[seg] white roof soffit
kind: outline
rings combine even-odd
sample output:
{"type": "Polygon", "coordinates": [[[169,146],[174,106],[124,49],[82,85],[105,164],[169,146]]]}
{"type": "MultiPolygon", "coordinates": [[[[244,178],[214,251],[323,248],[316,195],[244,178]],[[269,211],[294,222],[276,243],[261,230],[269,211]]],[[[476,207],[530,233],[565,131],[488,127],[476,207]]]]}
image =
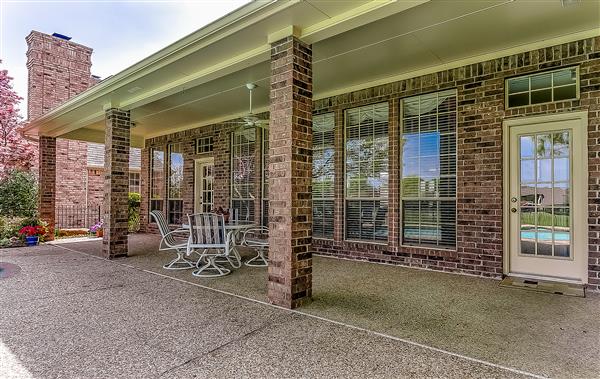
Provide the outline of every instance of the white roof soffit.
{"type": "Polygon", "coordinates": [[[35,120],[25,129],[25,133],[31,135],[42,134],[57,137],[92,124],[101,122],[104,117],[103,107],[107,104],[127,110],[133,109],[246,68],[270,60],[270,40],[293,24],[300,28],[300,38],[309,43],[314,43],[430,1],[426,0],[355,0],[342,2],[310,0],[271,0],[267,1],[253,1],[159,51],[113,76],[106,79],[35,120]],[[214,51],[217,56],[221,45],[224,50],[233,45],[239,48],[231,52],[224,58],[222,52],[219,60],[194,72],[187,71],[169,72],[169,65],[180,62],[201,51],[203,60],[209,58],[214,51]],[[263,37],[259,44],[256,39],[247,44],[245,31],[257,24],[263,37]],[[142,87],[141,83],[153,75],[160,75],[164,70],[163,77],[170,78],[154,87],[142,87]]]}

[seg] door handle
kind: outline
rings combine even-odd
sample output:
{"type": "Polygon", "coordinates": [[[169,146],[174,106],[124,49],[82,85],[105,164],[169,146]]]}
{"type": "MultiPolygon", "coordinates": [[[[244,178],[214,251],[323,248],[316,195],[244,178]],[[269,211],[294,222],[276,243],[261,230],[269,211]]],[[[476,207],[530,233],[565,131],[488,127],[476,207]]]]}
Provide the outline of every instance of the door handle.
{"type": "Polygon", "coordinates": [[[517,208],[514,207],[509,210],[513,213],[516,213],[517,212],[517,208]]]}

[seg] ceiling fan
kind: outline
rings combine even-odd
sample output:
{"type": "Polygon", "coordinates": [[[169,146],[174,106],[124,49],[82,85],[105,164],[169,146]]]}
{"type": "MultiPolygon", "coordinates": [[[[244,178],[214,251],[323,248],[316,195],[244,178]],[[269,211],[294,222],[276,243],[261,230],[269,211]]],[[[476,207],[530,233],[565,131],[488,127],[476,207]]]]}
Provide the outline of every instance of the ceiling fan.
{"type": "Polygon", "coordinates": [[[243,121],[239,121],[240,126],[239,128],[245,129],[257,127],[264,128],[268,127],[268,120],[261,119],[253,113],[252,108],[252,98],[253,90],[258,86],[253,83],[247,83],[246,87],[249,91],[249,112],[246,116],[242,117],[243,121]]]}

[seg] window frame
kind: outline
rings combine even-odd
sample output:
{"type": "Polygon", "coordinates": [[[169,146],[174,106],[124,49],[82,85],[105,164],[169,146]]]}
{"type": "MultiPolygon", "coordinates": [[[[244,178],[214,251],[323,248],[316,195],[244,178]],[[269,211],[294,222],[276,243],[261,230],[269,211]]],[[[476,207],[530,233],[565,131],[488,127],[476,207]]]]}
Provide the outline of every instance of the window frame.
{"type": "Polygon", "coordinates": [[[149,200],[148,198],[149,204],[149,219],[151,223],[154,223],[154,219],[150,215],[151,212],[155,210],[160,210],[161,212],[165,212],[165,206],[166,184],[167,186],[166,177],[166,150],[164,146],[160,147],[154,147],[150,149],[150,167],[149,200]],[[155,181],[154,172],[155,163],[154,158],[154,152],[158,152],[162,153],[162,182],[162,196],[159,198],[154,198],[155,181]],[[160,209],[154,209],[152,206],[152,201],[161,201],[161,205],[160,209]]]}
{"type": "MultiPolygon", "coordinates": [[[[406,248],[411,248],[431,250],[456,252],[458,248],[458,233],[457,229],[458,223],[458,148],[459,144],[458,131],[458,91],[455,87],[454,89],[447,89],[410,96],[399,99],[398,142],[399,140],[399,162],[398,177],[399,223],[398,227],[399,233],[399,246],[406,248]],[[404,100],[448,91],[453,90],[456,101],[455,140],[455,144],[456,150],[454,154],[455,162],[455,196],[452,198],[446,198],[417,197],[405,198],[403,194],[403,148],[402,144],[404,121],[404,100]],[[447,247],[429,244],[407,244],[404,240],[404,230],[403,226],[404,216],[404,210],[403,206],[405,200],[412,201],[435,201],[440,203],[444,201],[454,201],[455,205],[455,222],[454,247],[447,247]]],[[[439,127],[439,122],[435,127],[439,127]]]]}
{"type": "Polygon", "coordinates": [[[342,126],[343,130],[343,168],[342,172],[343,176],[343,209],[342,213],[343,223],[343,235],[342,240],[346,242],[371,244],[385,246],[389,245],[390,216],[389,209],[390,200],[389,185],[390,162],[388,157],[388,164],[387,171],[388,175],[387,190],[388,194],[385,199],[379,198],[366,198],[362,197],[349,199],[347,196],[347,135],[348,111],[355,109],[367,107],[371,106],[374,107],[380,104],[387,104],[387,151],[390,147],[389,140],[390,132],[391,102],[389,99],[368,104],[354,106],[343,109],[344,121],[342,126]],[[348,225],[347,218],[347,204],[348,200],[355,201],[385,201],[389,207],[386,213],[387,235],[386,240],[347,238],[348,225]]]}
{"type": "MultiPolygon", "coordinates": [[[[233,130],[230,134],[230,152],[229,156],[230,160],[230,176],[229,174],[230,184],[229,188],[230,192],[230,197],[229,206],[232,210],[234,201],[243,201],[249,203],[251,207],[251,212],[249,221],[255,222],[256,214],[255,203],[255,199],[249,198],[234,198],[234,190],[235,182],[233,176],[235,172],[234,166],[235,142],[236,133],[241,132],[247,132],[251,131],[254,136],[254,140],[252,141],[253,149],[252,153],[247,156],[253,158],[248,161],[252,163],[252,170],[246,183],[253,190],[248,192],[258,194],[255,181],[253,177],[256,173],[256,156],[257,152],[256,129],[252,128],[247,129],[233,130]]],[[[262,192],[262,185],[258,190],[262,192]]],[[[262,200],[261,202],[261,208],[262,206],[262,200]]],[[[238,215],[240,218],[242,215],[238,215]]]]}
{"type": "MultiPolygon", "coordinates": [[[[526,74],[517,75],[505,78],[504,83],[504,109],[507,110],[520,109],[526,107],[564,102],[569,101],[576,101],[580,100],[580,67],[578,66],[569,66],[533,72],[526,74]],[[576,94],[575,98],[558,100],[554,100],[554,88],[560,88],[572,86],[574,84],[569,84],[555,87],[553,82],[550,87],[542,88],[545,89],[550,89],[551,91],[552,100],[547,102],[531,104],[531,78],[535,76],[546,74],[553,74],[562,71],[569,70],[571,69],[575,69],[576,78],[575,80],[576,94]],[[517,92],[513,93],[509,93],[509,81],[518,78],[528,78],[529,84],[529,89],[526,91],[517,92]],[[528,94],[529,103],[525,105],[513,106],[509,106],[509,95],[523,94],[524,93],[528,94]]],[[[538,91],[543,89],[533,90],[534,91],[538,91]]]]}
{"type": "Polygon", "coordinates": [[[184,215],[183,208],[183,204],[184,200],[183,191],[184,187],[183,183],[184,179],[183,179],[185,163],[184,164],[183,142],[172,142],[167,145],[167,153],[168,161],[167,165],[168,171],[168,176],[166,176],[167,187],[166,190],[166,216],[168,224],[173,225],[177,225],[177,223],[170,223],[171,210],[170,203],[172,201],[181,201],[181,216],[180,221],[183,222],[184,220],[182,219],[184,215]],[[171,171],[172,169],[172,159],[171,157],[173,146],[179,145],[179,152],[175,154],[181,154],[182,160],[181,165],[182,175],[180,187],[179,189],[181,197],[177,198],[171,198],[171,191],[172,185],[171,181],[172,175],[171,171]]]}
{"type": "Polygon", "coordinates": [[[196,138],[195,143],[195,150],[196,154],[205,154],[212,153],[214,148],[214,141],[213,136],[209,136],[207,137],[202,137],[196,138]]]}
{"type": "Polygon", "coordinates": [[[140,193],[141,195],[141,172],[137,170],[130,170],[129,173],[129,187],[128,189],[130,193],[140,193]],[[137,187],[138,191],[132,191],[132,186],[137,187]],[[132,184],[132,180],[137,182],[137,184],[132,184]],[[133,179],[132,176],[136,176],[133,179]]]}
{"type": "MultiPolygon", "coordinates": [[[[336,135],[335,137],[336,125],[336,112],[328,112],[324,113],[313,115],[313,153],[314,151],[314,117],[329,116],[333,117],[333,127],[331,131],[333,135],[333,139],[331,145],[334,151],[333,154],[333,159],[331,163],[333,174],[333,189],[331,197],[314,197],[314,176],[312,183],[311,197],[313,213],[313,224],[311,228],[312,238],[318,240],[333,241],[335,237],[336,212],[335,209],[336,190],[335,181],[336,175],[335,166],[335,162],[337,154],[335,143],[336,135]],[[333,204],[333,221],[331,237],[325,236],[319,236],[315,237],[314,232],[314,201],[331,201],[333,204]]],[[[314,155],[313,157],[312,169],[314,170],[314,155]]]]}
{"type": "Polygon", "coordinates": [[[261,136],[261,170],[262,168],[261,177],[261,218],[260,222],[262,227],[269,227],[269,219],[268,215],[269,203],[268,193],[269,189],[269,184],[268,171],[269,169],[268,164],[269,150],[268,152],[269,140],[269,130],[266,128],[261,128],[260,134],[261,136]]]}

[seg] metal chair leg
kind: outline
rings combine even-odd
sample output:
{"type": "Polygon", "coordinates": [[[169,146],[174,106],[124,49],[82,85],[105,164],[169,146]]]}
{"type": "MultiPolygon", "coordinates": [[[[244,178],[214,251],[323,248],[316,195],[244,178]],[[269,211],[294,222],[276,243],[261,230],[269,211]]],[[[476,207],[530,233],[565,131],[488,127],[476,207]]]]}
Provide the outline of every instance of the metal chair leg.
{"type": "Polygon", "coordinates": [[[240,268],[242,264],[241,256],[240,255],[236,248],[235,247],[230,251],[232,252],[230,255],[226,256],[217,257],[217,259],[216,263],[227,264],[227,263],[236,269],[240,268]]]}
{"type": "Polygon", "coordinates": [[[259,247],[257,256],[254,257],[245,262],[245,265],[251,267],[267,267],[268,265],[268,261],[264,254],[264,248],[260,248],[259,247]]]}
{"type": "Polygon", "coordinates": [[[173,259],[172,261],[168,263],[163,266],[163,269],[170,270],[182,270],[191,269],[195,267],[195,263],[189,260],[184,257],[184,253],[178,252],[177,254],[177,258],[173,259]]]}
{"type": "Polygon", "coordinates": [[[215,263],[215,256],[206,257],[208,262],[203,266],[192,272],[192,276],[207,278],[214,278],[223,276],[227,275],[232,271],[228,269],[220,266],[215,263]]]}

